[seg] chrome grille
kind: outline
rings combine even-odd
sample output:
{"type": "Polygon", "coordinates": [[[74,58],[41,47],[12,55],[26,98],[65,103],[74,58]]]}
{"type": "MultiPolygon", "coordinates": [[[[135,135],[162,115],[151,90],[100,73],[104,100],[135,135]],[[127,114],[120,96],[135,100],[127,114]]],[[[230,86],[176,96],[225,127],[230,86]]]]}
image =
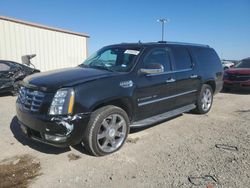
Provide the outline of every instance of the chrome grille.
{"type": "Polygon", "coordinates": [[[41,105],[42,105],[45,94],[43,92],[37,91],[32,90],[24,87],[21,87],[19,93],[19,100],[22,105],[23,108],[28,111],[34,112],[38,112],[40,109],[41,105]]]}

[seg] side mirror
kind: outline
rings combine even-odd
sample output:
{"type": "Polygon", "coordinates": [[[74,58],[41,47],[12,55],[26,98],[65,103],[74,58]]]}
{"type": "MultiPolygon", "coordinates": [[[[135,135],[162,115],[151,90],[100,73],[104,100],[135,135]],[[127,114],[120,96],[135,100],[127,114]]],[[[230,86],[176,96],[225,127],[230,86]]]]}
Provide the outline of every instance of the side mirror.
{"type": "Polygon", "coordinates": [[[145,66],[147,67],[140,69],[140,73],[147,74],[158,74],[164,72],[164,68],[162,64],[156,63],[152,63],[147,65],[145,66]]]}

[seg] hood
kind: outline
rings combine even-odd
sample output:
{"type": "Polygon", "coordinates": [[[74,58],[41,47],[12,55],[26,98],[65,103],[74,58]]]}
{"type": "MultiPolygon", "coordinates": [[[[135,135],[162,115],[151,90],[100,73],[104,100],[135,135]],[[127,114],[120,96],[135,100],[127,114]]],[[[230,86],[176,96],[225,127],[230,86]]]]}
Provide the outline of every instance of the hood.
{"type": "Polygon", "coordinates": [[[115,75],[119,74],[118,73],[106,71],[106,70],[95,69],[89,68],[75,67],[73,68],[69,68],[61,69],[39,73],[34,74],[25,78],[23,84],[29,87],[32,87],[39,88],[39,90],[48,91],[55,91],[62,87],[68,87],[72,86],[97,79],[103,78],[115,75]]]}
{"type": "Polygon", "coordinates": [[[248,68],[231,68],[233,69],[228,69],[224,72],[231,74],[250,74],[250,69],[248,68]]]}

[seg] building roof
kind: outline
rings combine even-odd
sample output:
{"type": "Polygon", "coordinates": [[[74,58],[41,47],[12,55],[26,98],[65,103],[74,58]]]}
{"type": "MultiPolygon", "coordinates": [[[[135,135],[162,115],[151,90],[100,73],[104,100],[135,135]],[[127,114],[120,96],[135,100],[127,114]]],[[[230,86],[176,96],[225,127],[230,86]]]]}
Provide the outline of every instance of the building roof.
{"type": "Polygon", "coordinates": [[[4,20],[17,23],[30,26],[39,28],[53,31],[65,33],[75,35],[89,38],[90,36],[86,34],[82,33],[75,32],[71,31],[58,28],[46,26],[44,25],[34,23],[20,20],[8,17],[2,16],[0,16],[0,20],[4,20]]]}

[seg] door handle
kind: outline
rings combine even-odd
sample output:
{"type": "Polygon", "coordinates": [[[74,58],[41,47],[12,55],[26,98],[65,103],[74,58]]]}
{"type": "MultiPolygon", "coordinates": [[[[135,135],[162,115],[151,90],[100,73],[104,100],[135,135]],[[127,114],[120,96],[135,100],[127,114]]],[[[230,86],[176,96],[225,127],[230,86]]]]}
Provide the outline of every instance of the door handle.
{"type": "Polygon", "coordinates": [[[177,81],[175,79],[171,78],[165,81],[168,83],[171,83],[177,81]]]}
{"type": "Polygon", "coordinates": [[[191,75],[190,78],[197,78],[199,76],[197,75],[191,75]]]}

